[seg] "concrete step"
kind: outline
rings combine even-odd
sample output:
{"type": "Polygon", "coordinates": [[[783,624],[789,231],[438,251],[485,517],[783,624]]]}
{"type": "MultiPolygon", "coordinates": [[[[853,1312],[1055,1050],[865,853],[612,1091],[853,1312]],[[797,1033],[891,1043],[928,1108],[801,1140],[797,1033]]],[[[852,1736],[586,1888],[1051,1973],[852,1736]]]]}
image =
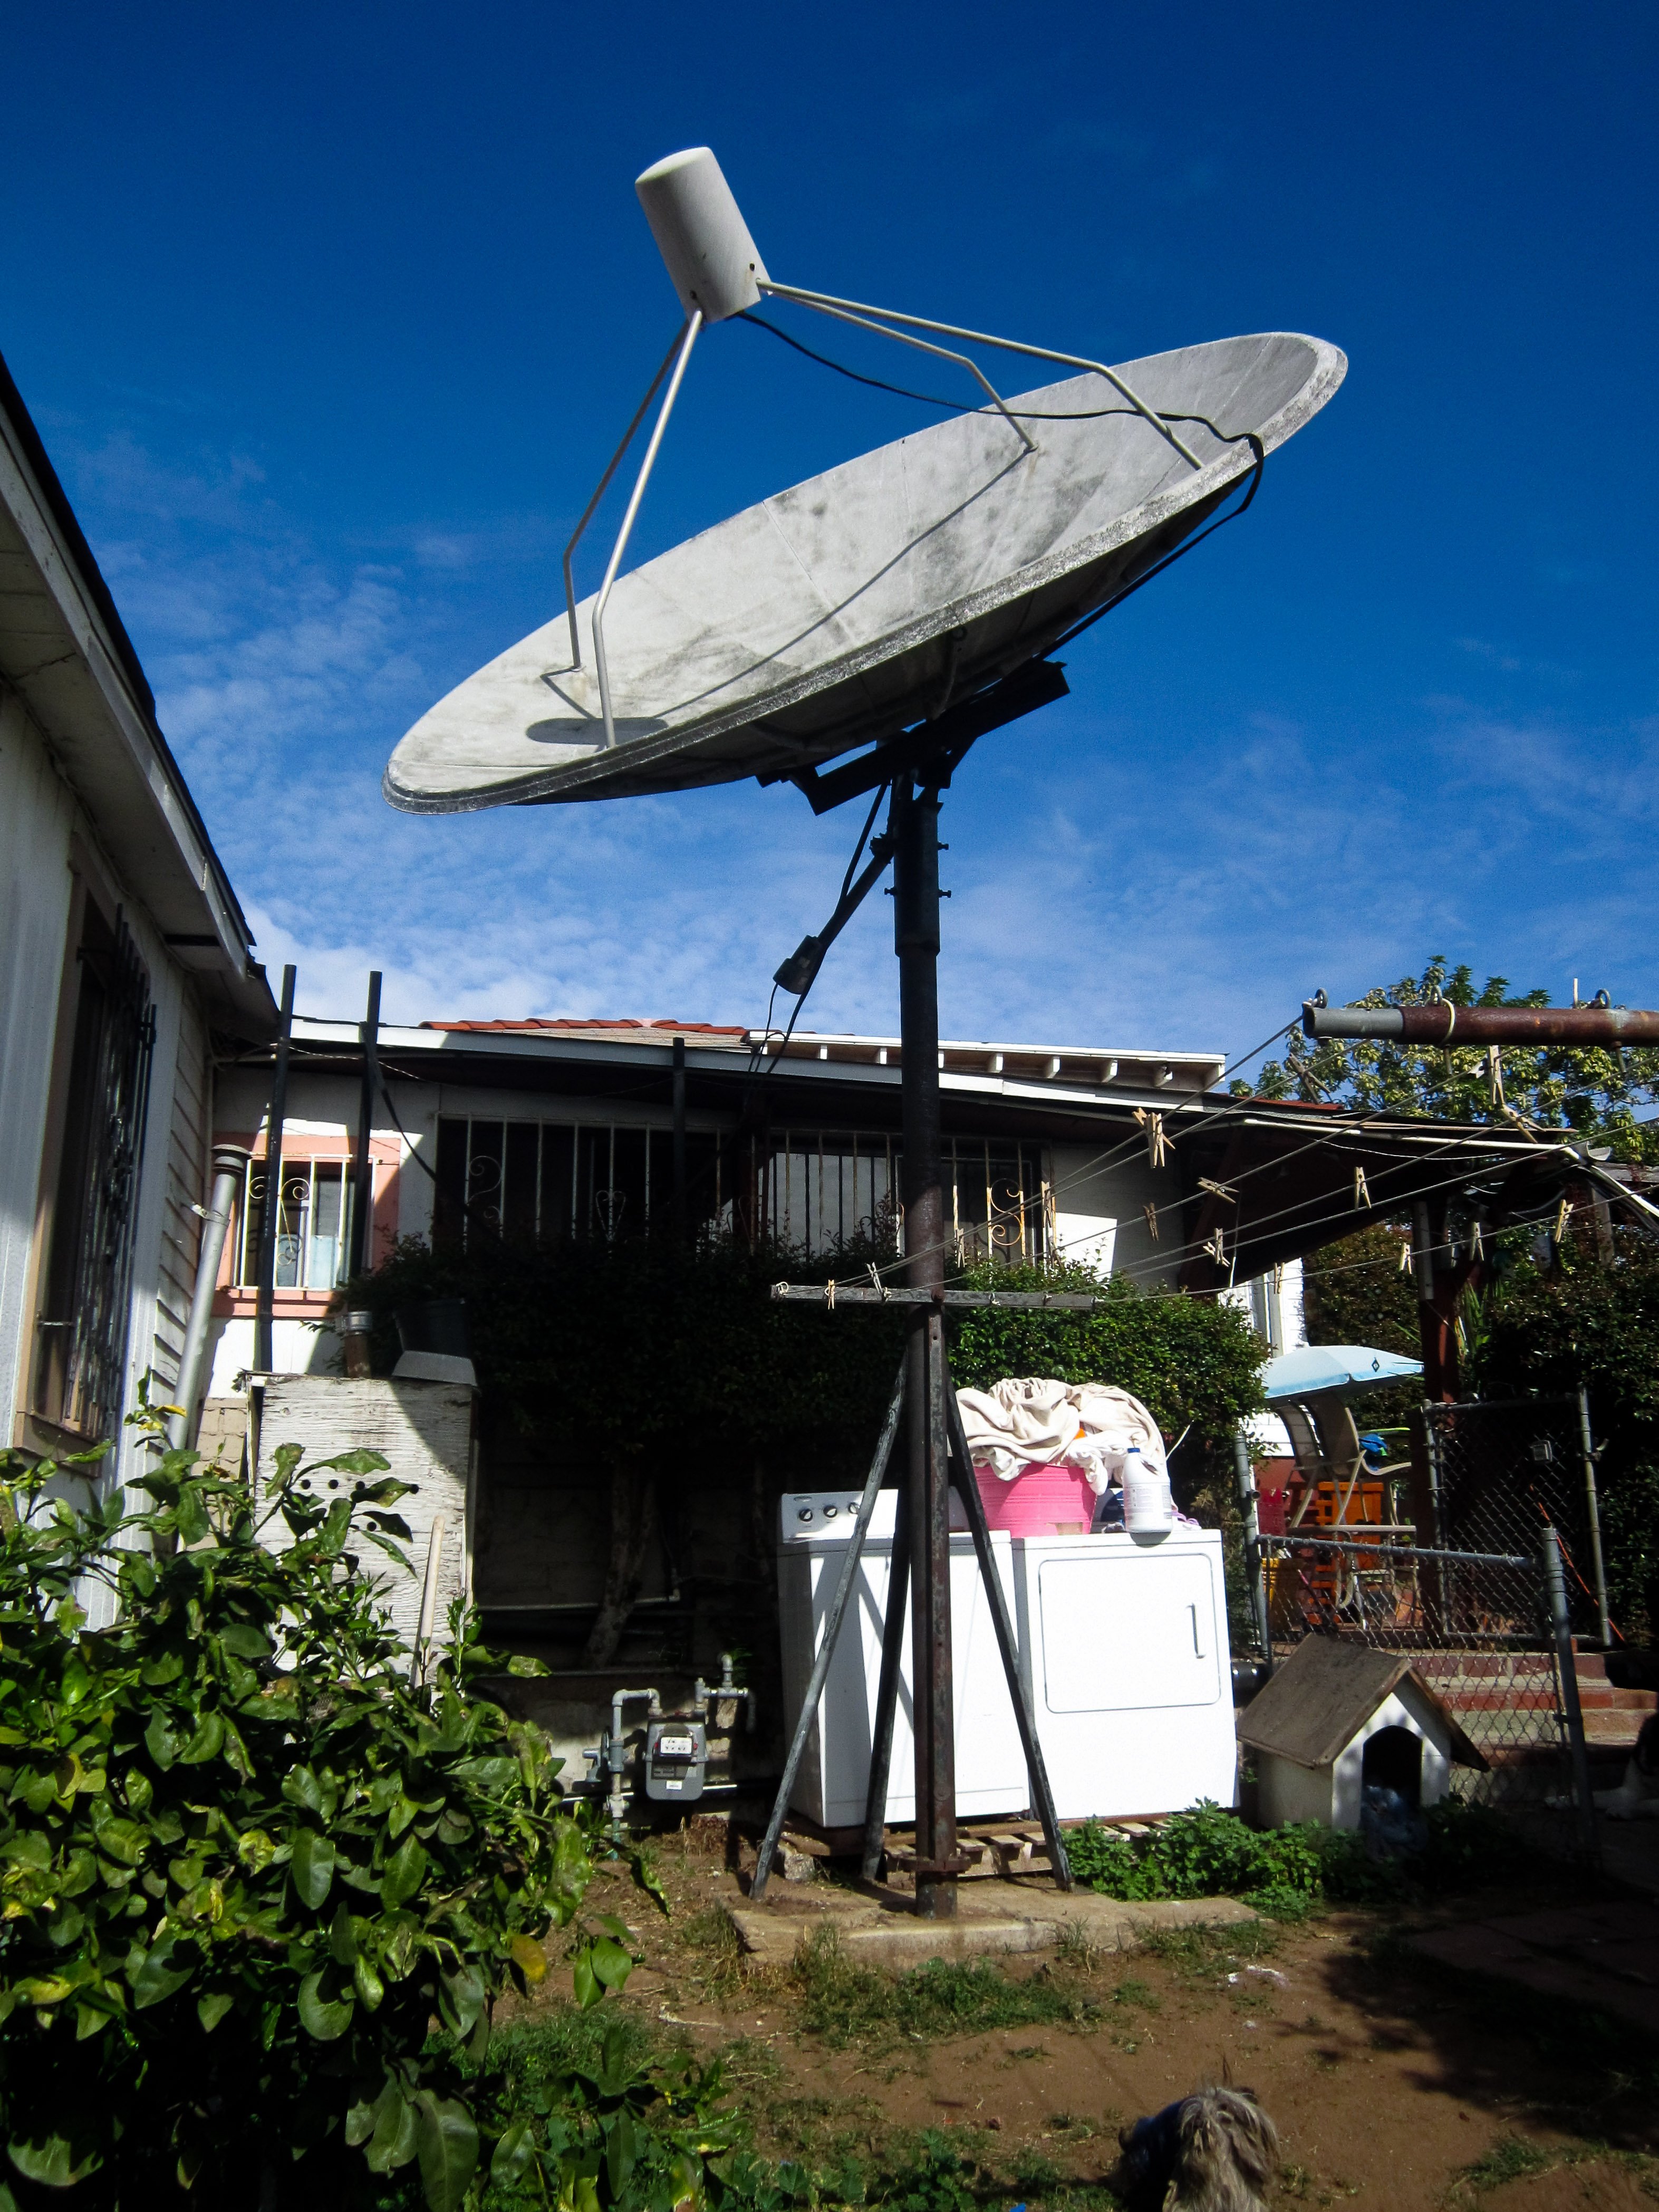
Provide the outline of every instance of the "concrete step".
{"type": "Polygon", "coordinates": [[[1619,1688],[1603,1680],[1588,1680],[1579,1674],[1579,1692],[1581,1706],[1585,1710],[1617,1711],[1645,1715],[1659,1710],[1659,1692],[1619,1688]]]}
{"type": "Polygon", "coordinates": [[[1131,1951],[1153,1934],[1186,1926],[1227,1926],[1255,1920],[1255,1911],[1234,1900],[1221,1898],[1129,1904],[1080,1892],[1066,1893],[1036,1884],[981,1903],[978,1895],[963,1899],[956,1919],[919,1921],[909,1897],[872,1885],[833,1890],[827,1885],[789,1891],[769,1889],[764,1903],[725,1907],[745,1953],[765,1964],[788,1966],[800,1943],[818,1931],[833,1929],[844,1955],[890,1967],[907,1967],[928,1960],[1027,1953],[1054,1948],[1079,1927],[1089,1945],[1102,1951],[1131,1951]]]}

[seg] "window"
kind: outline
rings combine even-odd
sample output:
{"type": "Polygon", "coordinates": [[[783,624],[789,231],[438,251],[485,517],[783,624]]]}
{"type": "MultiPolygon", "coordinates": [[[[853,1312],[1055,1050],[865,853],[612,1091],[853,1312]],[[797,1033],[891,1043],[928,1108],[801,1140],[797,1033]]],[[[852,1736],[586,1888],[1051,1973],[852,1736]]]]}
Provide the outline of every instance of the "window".
{"type": "MultiPolygon", "coordinates": [[[[434,1234],[466,1243],[480,1234],[533,1243],[623,1236],[667,1226],[672,1197],[672,1138],[669,1129],[445,1118],[439,1124],[434,1234]]],[[[887,1241],[896,1232],[902,1159],[896,1141],[881,1133],[791,1129],[763,1138],[687,1133],[687,1218],[691,1228],[712,1224],[749,1237],[770,1237],[817,1255],[860,1238],[887,1241]]],[[[1041,1261],[1054,1247],[1040,1148],[1016,1141],[946,1139],[945,1161],[957,1255],[960,1263],[991,1257],[1011,1264],[1041,1261]]]]}
{"type": "MultiPolygon", "coordinates": [[[[668,1223],[672,1195],[672,1135],[669,1129],[442,1118],[439,1125],[434,1237],[467,1243],[479,1234],[532,1243],[633,1234],[668,1223]]],[[[722,1168],[720,1139],[710,1132],[687,1132],[687,1217],[692,1228],[717,1216],[730,1205],[731,1165],[722,1168]]]]}
{"type": "Polygon", "coordinates": [[[112,927],[88,899],[77,954],[74,1029],[53,1189],[30,1396],[31,1410],[42,1419],[90,1439],[114,1437],[123,1408],[134,1230],[155,1028],[147,973],[118,910],[112,927]]]}
{"type": "MultiPolygon", "coordinates": [[[[355,1194],[352,1162],[340,1158],[296,1158],[284,1152],[278,1179],[280,1196],[276,1245],[275,1286],[276,1290],[330,1291],[346,1278],[355,1194]]],[[[266,1162],[256,1159],[248,1164],[240,1218],[236,1280],[242,1285],[257,1285],[269,1184],[266,1162]]]]}

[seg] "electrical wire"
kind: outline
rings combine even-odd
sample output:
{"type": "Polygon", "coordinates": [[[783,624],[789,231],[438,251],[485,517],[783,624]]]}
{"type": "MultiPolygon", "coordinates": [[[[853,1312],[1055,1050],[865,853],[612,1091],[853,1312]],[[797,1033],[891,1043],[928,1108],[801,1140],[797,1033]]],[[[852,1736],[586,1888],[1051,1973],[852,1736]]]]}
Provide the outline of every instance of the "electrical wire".
{"type": "MultiPolygon", "coordinates": [[[[811,347],[764,318],[749,310],[732,319],[749,323],[768,332],[810,360],[861,385],[949,412],[984,414],[988,416],[997,411],[985,405],[973,406],[965,402],[924,393],[864,374],[811,347]]],[[[1115,405],[1088,410],[1048,411],[1008,409],[1006,413],[1016,421],[1086,421],[1116,416],[1146,419],[1135,407],[1115,405]]],[[[1252,436],[1250,433],[1224,434],[1204,415],[1158,411],[1163,422],[1199,423],[1224,445],[1242,442],[1252,436]]]]}
{"type": "MultiPolygon", "coordinates": [[[[846,870],[837,902],[837,911],[848,895],[859,864],[881,805],[891,787],[889,781],[878,788],[846,870]]],[[[792,1038],[801,1012],[818,972],[816,969],[805,990],[799,994],[782,1038],[768,1064],[760,1072],[763,1081],[773,1073],[792,1038]]],[[[775,981],[760,1045],[751,1055],[749,1073],[753,1075],[765,1051],[765,1043],[772,1033],[772,1015],[779,987],[775,981]]]]}

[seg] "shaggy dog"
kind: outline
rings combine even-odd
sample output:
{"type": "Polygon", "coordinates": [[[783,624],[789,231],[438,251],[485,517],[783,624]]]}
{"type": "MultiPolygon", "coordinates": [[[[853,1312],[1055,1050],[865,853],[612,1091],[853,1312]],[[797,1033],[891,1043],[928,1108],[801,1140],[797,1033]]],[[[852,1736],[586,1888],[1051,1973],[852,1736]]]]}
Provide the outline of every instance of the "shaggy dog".
{"type": "Polygon", "coordinates": [[[1659,1818],[1659,1712],[1644,1720],[1620,1786],[1614,1790],[1595,1793],[1595,1806],[1613,1819],[1659,1818]]]}
{"type": "Polygon", "coordinates": [[[1203,2088],[1120,2132],[1122,2157],[1109,2185],[1131,2212],[1263,2212],[1261,2191],[1279,2167],[1279,2142],[1273,2124],[1249,2090],[1224,2086],[1203,2088]]]}

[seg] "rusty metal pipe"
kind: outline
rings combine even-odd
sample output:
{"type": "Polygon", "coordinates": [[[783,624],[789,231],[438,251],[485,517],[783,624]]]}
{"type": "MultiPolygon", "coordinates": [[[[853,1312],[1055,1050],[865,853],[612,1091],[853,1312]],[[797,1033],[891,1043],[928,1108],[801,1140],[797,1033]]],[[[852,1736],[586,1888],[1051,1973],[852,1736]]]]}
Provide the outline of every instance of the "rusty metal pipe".
{"type": "Polygon", "coordinates": [[[1321,1006],[1315,1001],[1304,1002],[1302,1026],[1309,1038],[1363,1038],[1420,1045],[1605,1046],[1659,1044],[1659,1011],[1594,1006],[1572,1007],[1462,1007],[1446,1000],[1404,1007],[1321,1006]]]}

